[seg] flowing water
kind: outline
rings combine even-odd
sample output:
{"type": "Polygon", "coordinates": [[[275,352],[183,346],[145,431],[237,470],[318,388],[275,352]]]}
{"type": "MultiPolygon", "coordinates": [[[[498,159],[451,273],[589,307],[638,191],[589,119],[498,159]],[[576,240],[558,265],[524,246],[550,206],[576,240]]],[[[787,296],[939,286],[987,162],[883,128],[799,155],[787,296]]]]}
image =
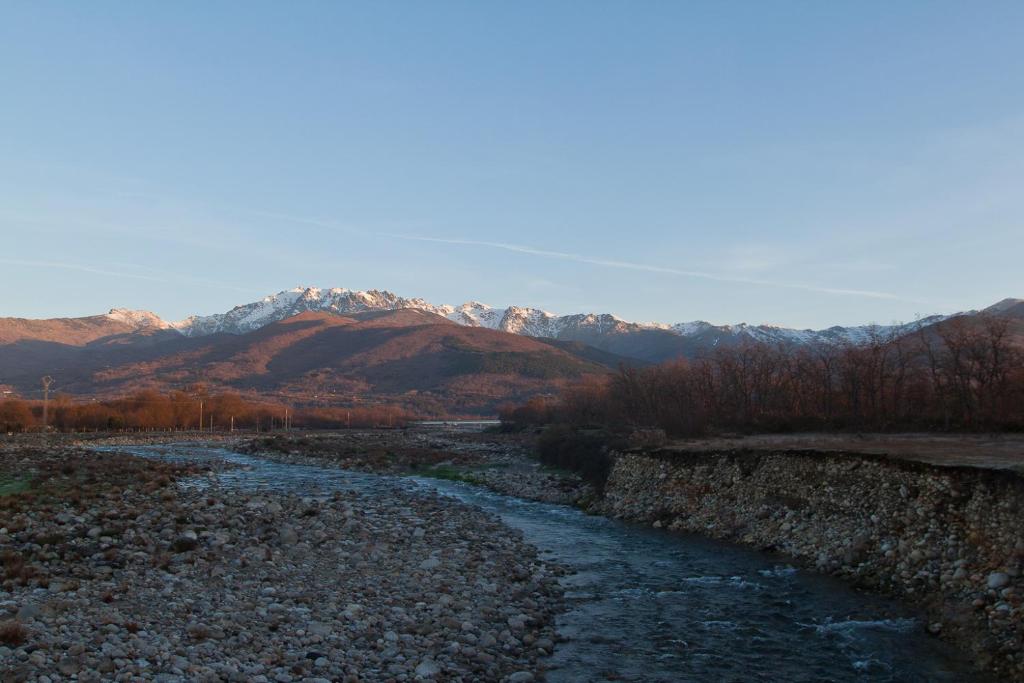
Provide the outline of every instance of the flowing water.
{"type": "Polygon", "coordinates": [[[669,533],[589,515],[568,507],[525,501],[456,482],[418,478],[394,478],[334,469],[276,463],[222,449],[183,444],[173,446],[117,448],[148,457],[222,458],[242,467],[218,474],[222,485],[280,490],[312,495],[352,488],[380,496],[397,489],[436,491],[500,516],[509,525],[522,531],[544,558],[570,567],[575,572],[564,579],[570,609],[557,620],[561,641],[548,662],[550,681],[651,681],[666,682],[773,681],[980,681],[948,646],[926,635],[915,613],[889,600],[857,592],[839,581],[798,570],[749,549],[692,536],[669,533]]]}

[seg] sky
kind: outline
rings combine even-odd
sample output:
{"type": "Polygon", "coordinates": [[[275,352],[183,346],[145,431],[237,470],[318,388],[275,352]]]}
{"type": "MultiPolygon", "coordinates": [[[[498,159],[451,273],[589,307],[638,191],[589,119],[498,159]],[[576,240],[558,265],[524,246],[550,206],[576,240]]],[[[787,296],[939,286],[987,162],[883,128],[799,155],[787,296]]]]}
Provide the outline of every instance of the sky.
{"type": "Polygon", "coordinates": [[[92,315],[116,307],[148,309],[169,320],[218,312],[297,285],[386,290],[435,302],[534,306],[558,313],[609,312],[631,321],[769,323],[800,327],[909,321],[919,315],[975,309],[1024,292],[1024,2],[1006,2],[586,1],[546,2],[32,2],[0,2],[0,316],[41,317],[92,315]]]}

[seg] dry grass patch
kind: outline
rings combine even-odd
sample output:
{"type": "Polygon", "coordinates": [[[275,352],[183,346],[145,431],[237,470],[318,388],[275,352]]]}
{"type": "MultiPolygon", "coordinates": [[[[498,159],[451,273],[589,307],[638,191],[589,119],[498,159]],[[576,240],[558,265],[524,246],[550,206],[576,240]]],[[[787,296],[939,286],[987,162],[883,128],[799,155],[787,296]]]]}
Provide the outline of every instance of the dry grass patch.
{"type": "Polygon", "coordinates": [[[0,642],[7,646],[20,646],[28,639],[28,629],[17,620],[8,620],[0,623],[0,642]]]}

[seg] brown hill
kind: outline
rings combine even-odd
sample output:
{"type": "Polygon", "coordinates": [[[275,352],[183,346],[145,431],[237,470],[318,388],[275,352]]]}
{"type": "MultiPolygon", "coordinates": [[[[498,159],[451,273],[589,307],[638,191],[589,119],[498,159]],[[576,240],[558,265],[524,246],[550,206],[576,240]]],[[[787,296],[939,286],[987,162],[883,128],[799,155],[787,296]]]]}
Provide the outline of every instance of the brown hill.
{"type": "Polygon", "coordinates": [[[105,315],[99,315],[80,318],[62,318],[38,320],[19,318],[0,318],[0,343],[5,345],[22,341],[34,341],[55,342],[68,345],[80,346],[98,339],[130,334],[136,330],[130,325],[105,315]]]}
{"type": "Polygon", "coordinates": [[[623,359],[585,347],[554,343],[492,330],[460,326],[442,317],[419,310],[406,309],[343,316],[320,312],[307,312],[242,335],[219,334],[189,339],[174,332],[143,334],[115,329],[106,337],[95,331],[74,336],[74,343],[60,343],[51,328],[37,328],[47,333],[45,339],[22,339],[0,345],[0,382],[32,396],[41,374],[52,374],[61,390],[76,395],[113,396],[144,388],[171,389],[202,383],[214,388],[288,397],[314,405],[343,405],[386,400],[431,413],[490,413],[498,404],[556,391],[567,382],[586,375],[606,373],[623,359]]]}
{"type": "Polygon", "coordinates": [[[1004,339],[1013,347],[1024,348],[1024,301],[1016,299],[1008,299],[978,313],[959,314],[925,327],[917,332],[906,335],[908,340],[923,339],[937,348],[944,348],[950,344],[962,348],[965,353],[976,355],[993,342],[993,335],[999,339],[1004,339]]]}

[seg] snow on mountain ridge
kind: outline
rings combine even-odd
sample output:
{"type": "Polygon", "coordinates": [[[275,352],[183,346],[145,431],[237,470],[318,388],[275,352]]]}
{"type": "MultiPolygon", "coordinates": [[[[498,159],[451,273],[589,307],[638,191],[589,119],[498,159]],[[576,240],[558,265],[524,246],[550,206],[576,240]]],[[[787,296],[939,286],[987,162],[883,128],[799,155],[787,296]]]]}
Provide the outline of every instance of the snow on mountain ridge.
{"type": "Polygon", "coordinates": [[[168,329],[172,328],[172,324],[165,321],[155,314],[149,311],[120,308],[113,308],[104,316],[112,320],[123,323],[138,329],[168,329]]]}
{"type": "Polygon", "coordinates": [[[444,310],[441,314],[456,323],[471,326],[485,327],[491,329],[499,329],[503,313],[487,305],[476,301],[470,301],[458,307],[445,306],[439,307],[444,310]]]}
{"type": "MultiPolygon", "coordinates": [[[[308,311],[325,311],[343,315],[363,312],[413,308],[436,314],[461,325],[479,327],[530,336],[571,340],[599,336],[646,332],[666,332],[686,338],[700,338],[713,345],[724,339],[746,338],[767,343],[864,342],[871,338],[911,329],[901,325],[875,326],[833,327],[822,330],[794,329],[771,325],[715,325],[702,320],[673,324],[628,322],[610,314],[574,314],[561,316],[536,308],[512,306],[502,309],[471,300],[458,306],[433,304],[421,298],[405,298],[384,290],[357,291],[341,288],[297,287],[267,296],[258,301],[237,306],[226,312],[207,316],[194,316],[169,324],[150,312],[114,309],[107,316],[138,328],[174,329],[187,336],[201,336],[220,332],[238,334],[249,332],[274,322],[308,311]]],[[[950,316],[933,316],[913,324],[930,324],[950,316]]],[[[1019,300],[1007,300],[999,303],[1005,306],[1019,300]]]]}
{"type": "Polygon", "coordinates": [[[1004,313],[1014,308],[1024,304],[1024,299],[1016,298],[1006,298],[984,309],[985,312],[996,314],[1004,313]]]}

